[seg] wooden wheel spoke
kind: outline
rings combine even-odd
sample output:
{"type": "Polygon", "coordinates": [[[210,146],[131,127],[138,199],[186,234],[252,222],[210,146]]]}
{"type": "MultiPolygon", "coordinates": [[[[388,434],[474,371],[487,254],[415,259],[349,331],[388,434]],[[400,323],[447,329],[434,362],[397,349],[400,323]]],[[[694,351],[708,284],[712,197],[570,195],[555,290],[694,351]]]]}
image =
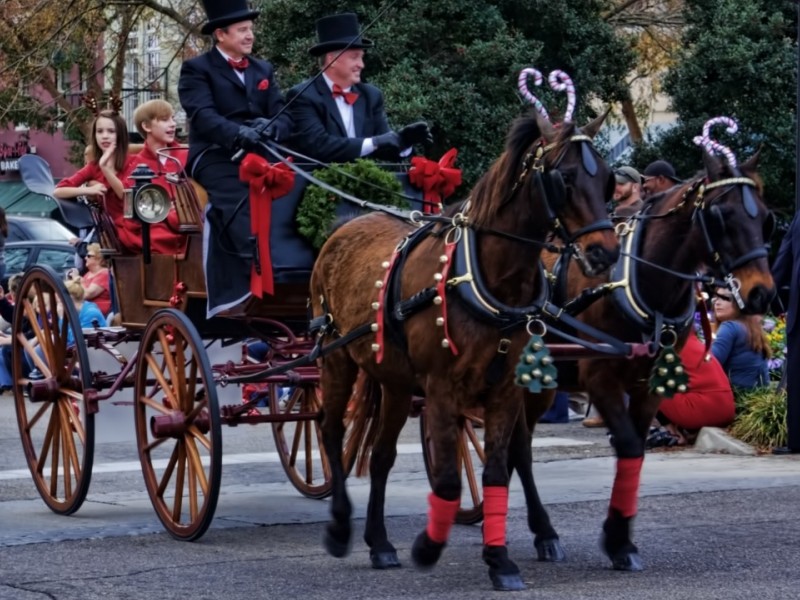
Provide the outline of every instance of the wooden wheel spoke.
{"type": "Polygon", "coordinates": [[[305,443],[305,455],[306,481],[309,484],[313,482],[313,464],[314,454],[312,448],[312,443],[313,435],[311,429],[314,425],[311,421],[305,421],[300,428],[303,430],[303,439],[305,443]]]}
{"type": "MultiPolygon", "coordinates": [[[[200,454],[194,443],[194,438],[188,438],[185,440],[187,452],[189,459],[190,468],[194,471],[195,476],[191,478],[192,481],[196,479],[200,486],[203,494],[208,495],[208,483],[200,454]]],[[[196,490],[190,495],[194,496],[196,494],[196,490]]]]}
{"type": "Polygon", "coordinates": [[[208,400],[205,396],[203,399],[199,400],[191,411],[186,415],[185,420],[186,423],[191,423],[197,418],[204,408],[207,408],[208,404],[208,400]]]}
{"type": "Polygon", "coordinates": [[[172,407],[179,408],[179,403],[172,388],[169,383],[164,377],[163,372],[159,369],[155,359],[151,353],[148,353],[145,358],[155,378],[160,386],[162,391],[166,394],[172,407]]]}
{"type": "MultiPolygon", "coordinates": [[[[158,331],[158,337],[162,350],[164,359],[169,375],[169,379],[172,383],[174,393],[178,395],[178,400],[180,400],[179,391],[184,388],[179,387],[181,379],[179,377],[177,371],[176,361],[171,351],[171,345],[167,338],[167,333],[162,327],[158,331]]],[[[176,350],[179,345],[177,338],[174,343],[176,350]]],[[[157,378],[160,375],[163,379],[163,372],[156,374],[157,378]]],[[[179,404],[175,404],[175,408],[182,408],[179,404]]]]}
{"type": "MultiPolygon", "coordinates": [[[[173,472],[178,461],[179,448],[179,444],[176,444],[173,449],[164,472],[157,488],[157,494],[159,498],[163,498],[166,489],[171,479],[173,472]]],[[[169,438],[165,438],[165,441],[169,438]]]]}
{"type": "Polygon", "coordinates": [[[52,405],[51,403],[43,403],[41,407],[37,410],[32,419],[28,420],[27,419],[26,432],[30,434],[30,433],[36,425],[41,417],[43,416],[52,405]]]}
{"type": "Polygon", "coordinates": [[[188,361],[185,352],[185,347],[186,341],[182,338],[175,341],[175,367],[176,373],[173,380],[175,389],[182,403],[181,409],[186,412],[190,409],[193,398],[188,392],[187,385],[187,374],[186,376],[187,366],[191,371],[191,365],[195,362],[194,357],[190,355],[188,361]]]}
{"type": "Polygon", "coordinates": [[[22,333],[18,333],[17,337],[25,352],[31,359],[34,363],[37,369],[47,378],[52,377],[53,376],[48,365],[43,360],[36,351],[35,347],[30,342],[22,333]]]}
{"type": "MultiPolygon", "coordinates": [[[[315,422],[314,429],[316,436],[319,457],[321,461],[323,477],[326,481],[330,476],[331,470],[329,461],[327,456],[323,449],[322,433],[321,428],[316,425],[315,422]]],[[[346,456],[342,457],[346,459],[346,456]]]]}
{"type": "Polygon", "coordinates": [[[481,463],[485,464],[486,460],[484,447],[482,442],[479,438],[475,429],[471,422],[467,421],[465,424],[465,432],[470,444],[475,451],[481,463]]]}
{"type": "Polygon", "coordinates": [[[73,428],[75,433],[80,439],[82,444],[85,444],[85,429],[78,413],[77,415],[70,401],[65,401],[64,404],[66,404],[67,417],[69,421],[69,425],[73,428]]]}
{"type": "Polygon", "coordinates": [[[50,417],[39,455],[39,461],[37,471],[40,477],[43,477],[43,468],[51,449],[51,446],[57,443],[57,426],[56,422],[57,416],[55,413],[55,409],[53,404],[49,403],[45,406],[49,406],[52,410],[51,411],[50,417]]]}
{"type": "Polygon", "coordinates": [[[202,445],[210,452],[212,446],[211,442],[196,426],[192,425],[188,427],[188,433],[202,445]]]}
{"type": "Polygon", "coordinates": [[[161,403],[148,397],[144,396],[140,396],[139,401],[143,404],[165,415],[174,411],[172,409],[165,406],[161,403]]]}
{"type": "Polygon", "coordinates": [[[197,391],[197,383],[198,367],[197,360],[191,360],[190,365],[188,382],[187,391],[187,398],[191,398],[193,402],[196,397],[197,391]]]}
{"type": "Polygon", "coordinates": [[[180,517],[182,513],[183,492],[186,474],[186,467],[187,459],[185,447],[182,441],[179,441],[177,446],[178,448],[178,454],[177,471],[175,483],[175,494],[172,513],[173,522],[180,523],[180,517]]]}
{"type": "Polygon", "coordinates": [[[142,450],[144,454],[149,456],[154,449],[160,446],[172,438],[156,438],[150,443],[144,446],[142,450]]]}

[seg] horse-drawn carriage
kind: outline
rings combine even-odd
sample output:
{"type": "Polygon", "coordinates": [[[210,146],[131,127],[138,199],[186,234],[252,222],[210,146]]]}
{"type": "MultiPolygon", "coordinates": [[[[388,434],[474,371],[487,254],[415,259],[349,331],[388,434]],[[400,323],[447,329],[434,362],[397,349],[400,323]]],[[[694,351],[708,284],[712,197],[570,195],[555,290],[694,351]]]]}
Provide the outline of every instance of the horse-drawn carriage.
{"type": "MultiPolygon", "coordinates": [[[[543,395],[546,406],[555,390],[551,361],[610,355],[627,359],[655,349],[663,343],[660,325],[645,343],[621,342],[554,305],[538,259],[543,249],[574,255],[585,277],[595,277],[615,263],[619,245],[605,211],[613,174],[590,143],[603,118],[580,129],[570,122],[556,128],[537,115],[516,122],[509,135],[505,152],[475,187],[469,199],[438,215],[408,214],[405,220],[378,212],[351,221],[336,231],[315,263],[275,269],[275,294],[252,304],[243,318],[205,318],[205,289],[201,266],[202,202],[190,179],[175,177],[173,201],[188,239],[183,255],[123,255],[110,246],[123,326],[82,329],[61,281],[48,268],[32,268],[21,282],[13,325],[13,388],[25,454],[37,488],[51,510],[69,515],[80,507],[88,492],[94,449],[94,417],[101,403],[123,387],[133,387],[136,439],[148,493],[160,519],[172,536],[190,541],[199,538],[211,524],[219,492],[222,458],[221,425],[270,422],[282,464],[295,488],[311,498],[334,497],[325,543],[330,554],[342,556],[349,548],[351,508],[343,484],[364,441],[373,446],[367,536],[375,568],[400,566],[383,524],[384,485],[396,454],[396,438],[410,412],[426,411],[422,445],[433,490],[429,526],[415,541],[412,553],[417,564],[430,565],[437,561],[457,513],[468,523],[481,519],[483,494],[487,495],[484,554],[495,589],[521,589],[519,570],[507,556],[504,534],[509,466],[530,472],[530,447],[514,455],[527,457],[527,466],[513,460],[508,448],[524,399],[543,395]],[[266,340],[270,349],[263,364],[247,359],[212,365],[205,351],[211,340],[252,338],[266,340]],[[219,407],[216,386],[258,381],[265,390],[243,404],[219,407]],[[91,370],[88,348],[107,352],[119,365],[116,374],[91,370]],[[473,447],[485,465],[481,492],[471,461],[473,447]],[[541,339],[562,324],[575,330],[561,333],[568,345],[541,339]],[[472,505],[460,506],[462,472],[466,473],[472,505]],[[122,341],[139,344],[130,359],[116,349],[122,341]],[[29,359],[40,375],[34,378],[23,369],[29,359]],[[471,424],[485,419],[482,439],[471,424]],[[268,403],[268,411],[251,411],[261,399],[268,403]],[[283,386],[291,392],[283,403],[278,390],[283,386]]],[[[764,205],[748,196],[752,180],[719,172],[713,176],[724,183],[692,186],[674,209],[701,223],[700,238],[713,239],[712,253],[723,257],[727,274],[744,273],[738,289],[746,300],[760,305],[767,287],[760,238],[727,236],[705,225],[704,218],[724,219],[718,207],[701,196],[706,188],[715,198],[745,197],[740,203],[759,228],[764,218],[764,205]]],[[[605,547],[615,563],[636,567],[629,539],[629,514],[619,531],[606,531],[622,549],[605,547]]],[[[273,231],[283,226],[296,243],[293,202],[274,201],[273,231]]],[[[145,222],[158,202],[154,189],[143,184],[131,200],[145,222]]],[[[635,505],[634,475],[621,482],[619,469],[611,500],[635,505]]],[[[541,557],[558,558],[557,536],[538,544],[541,557]]],[[[640,433],[623,425],[620,447],[640,433]]],[[[543,511],[534,492],[532,511],[543,511]]]]}

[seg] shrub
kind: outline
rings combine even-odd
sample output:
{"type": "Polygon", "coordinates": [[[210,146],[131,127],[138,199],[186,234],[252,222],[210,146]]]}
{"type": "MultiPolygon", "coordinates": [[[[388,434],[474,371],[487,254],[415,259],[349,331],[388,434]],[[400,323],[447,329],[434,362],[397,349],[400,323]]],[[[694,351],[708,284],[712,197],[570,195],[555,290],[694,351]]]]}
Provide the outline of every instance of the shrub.
{"type": "Polygon", "coordinates": [[[786,403],[786,389],[780,389],[774,384],[750,391],[737,393],[736,399],[737,411],[737,416],[731,428],[731,434],[742,441],[763,449],[773,447],[785,446],[787,442],[786,403]]]}
{"type": "MultiPolygon", "coordinates": [[[[352,163],[334,164],[314,172],[316,178],[347,194],[378,204],[395,206],[399,208],[409,208],[410,204],[402,196],[403,189],[401,184],[394,174],[379,167],[373,160],[358,159],[352,163]]],[[[298,209],[297,217],[298,231],[307,238],[315,249],[319,250],[327,239],[331,232],[331,228],[336,217],[336,206],[342,201],[339,196],[313,184],[308,186],[298,209]]]]}

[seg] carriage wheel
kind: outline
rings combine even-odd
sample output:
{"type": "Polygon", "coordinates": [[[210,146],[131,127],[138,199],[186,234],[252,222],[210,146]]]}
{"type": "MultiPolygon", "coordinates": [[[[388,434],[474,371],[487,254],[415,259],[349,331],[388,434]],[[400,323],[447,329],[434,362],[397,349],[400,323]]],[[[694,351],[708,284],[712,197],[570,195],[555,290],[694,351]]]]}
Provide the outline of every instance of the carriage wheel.
{"type": "Polygon", "coordinates": [[[167,531],[178,540],[192,541],[200,538],[208,528],[213,518],[219,494],[222,463],[221,425],[216,389],[208,359],[202,341],[193,325],[182,312],[165,308],[151,318],[143,334],[137,359],[134,393],[136,437],[145,483],[155,511],[167,531]]]}
{"type": "Polygon", "coordinates": [[[56,513],[68,515],[78,510],[86,497],[90,483],[94,451],[94,413],[90,412],[84,392],[91,384],[88,355],[76,309],[61,280],[50,267],[37,266],[30,269],[21,282],[12,325],[12,380],[17,417],[24,453],[35,484],[45,503],[56,513]],[[26,377],[27,364],[33,364],[33,371],[26,377]]]}
{"type": "MultiPolygon", "coordinates": [[[[321,428],[318,418],[298,420],[298,415],[319,415],[323,405],[322,392],[318,382],[308,382],[284,388],[283,398],[280,394],[280,386],[271,382],[269,390],[270,414],[284,416],[286,420],[271,423],[277,451],[284,469],[291,483],[303,496],[313,499],[324,499],[332,493],[332,486],[330,464],[323,448],[321,428]]],[[[359,442],[354,439],[354,418],[349,408],[345,418],[345,433],[343,456],[345,470],[348,474],[353,466],[359,442]]],[[[359,433],[363,435],[363,429],[358,429],[359,433]]]]}
{"type": "MultiPolygon", "coordinates": [[[[462,485],[465,480],[467,485],[462,488],[462,502],[456,517],[456,522],[465,525],[475,524],[483,520],[483,512],[482,489],[480,478],[476,468],[476,458],[481,468],[485,463],[485,455],[483,447],[483,442],[475,428],[483,428],[483,417],[474,413],[466,412],[459,419],[459,426],[460,432],[457,457],[459,470],[462,475],[462,485]],[[469,502],[464,502],[464,489],[469,491],[469,502]]],[[[434,482],[434,474],[435,458],[427,426],[426,412],[424,408],[420,415],[420,429],[422,441],[423,457],[429,482],[432,486],[434,482]]]]}

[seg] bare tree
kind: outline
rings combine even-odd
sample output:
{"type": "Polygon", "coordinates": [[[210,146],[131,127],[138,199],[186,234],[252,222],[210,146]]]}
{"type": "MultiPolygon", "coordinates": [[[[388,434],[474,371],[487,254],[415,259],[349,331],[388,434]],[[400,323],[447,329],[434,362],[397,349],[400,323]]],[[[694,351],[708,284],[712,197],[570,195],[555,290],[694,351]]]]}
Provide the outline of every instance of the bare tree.
{"type": "Polygon", "coordinates": [[[79,97],[88,90],[100,98],[106,89],[119,93],[124,86],[129,40],[145,21],[157,30],[157,34],[173,40],[158,72],[146,74],[155,81],[143,81],[142,86],[155,86],[166,70],[197,46],[187,41],[197,34],[204,15],[197,0],[3,0],[0,4],[0,125],[24,123],[38,129],[52,131],[62,124],[68,127],[76,127],[86,134],[87,116],[80,108],[79,97]]]}
{"type": "Polygon", "coordinates": [[[633,143],[640,143],[644,138],[638,118],[650,111],[657,95],[660,91],[660,76],[674,61],[680,42],[680,35],[685,25],[683,0],[613,0],[603,18],[613,26],[619,35],[629,38],[639,58],[636,68],[629,81],[630,88],[638,91],[638,103],[634,102],[634,94],[622,102],[622,114],[633,143]]]}

